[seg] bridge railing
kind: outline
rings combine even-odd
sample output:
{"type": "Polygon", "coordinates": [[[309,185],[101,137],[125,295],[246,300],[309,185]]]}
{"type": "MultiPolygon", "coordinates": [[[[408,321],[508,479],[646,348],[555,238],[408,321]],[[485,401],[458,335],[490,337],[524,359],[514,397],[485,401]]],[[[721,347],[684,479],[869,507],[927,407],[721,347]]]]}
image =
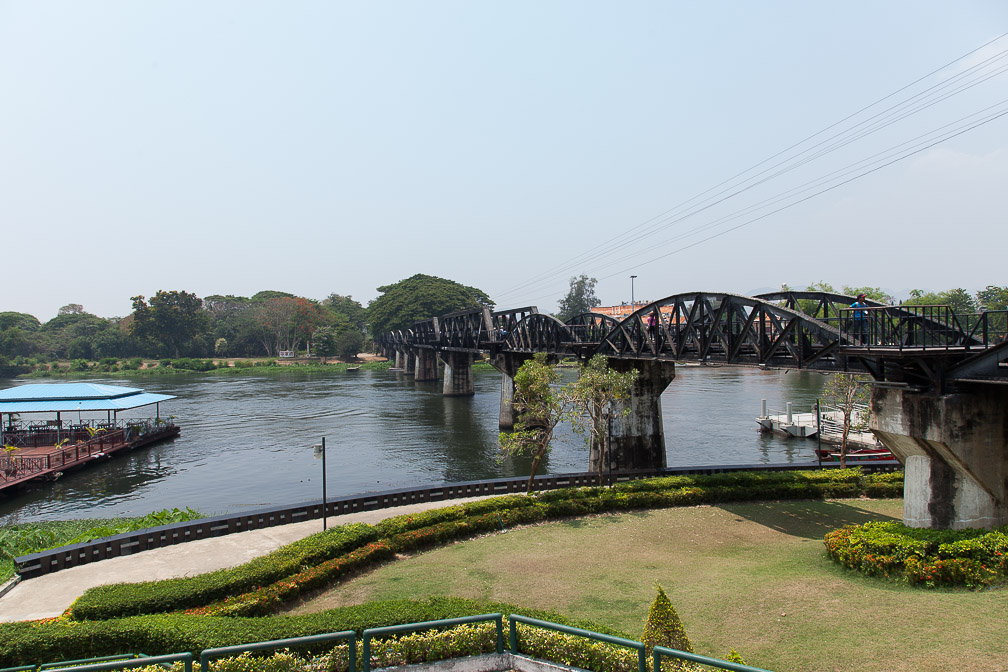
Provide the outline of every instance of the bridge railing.
{"type": "Polygon", "coordinates": [[[986,311],[982,313],[957,315],[949,305],[902,305],[898,306],[852,308],[840,310],[840,328],[842,340],[849,346],[871,349],[920,350],[986,348],[1008,341],[1008,311],[986,311]]]}
{"type": "Polygon", "coordinates": [[[1008,310],[996,310],[960,316],[960,320],[969,338],[977,340],[988,347],[1008,342],[1008,310]]]}

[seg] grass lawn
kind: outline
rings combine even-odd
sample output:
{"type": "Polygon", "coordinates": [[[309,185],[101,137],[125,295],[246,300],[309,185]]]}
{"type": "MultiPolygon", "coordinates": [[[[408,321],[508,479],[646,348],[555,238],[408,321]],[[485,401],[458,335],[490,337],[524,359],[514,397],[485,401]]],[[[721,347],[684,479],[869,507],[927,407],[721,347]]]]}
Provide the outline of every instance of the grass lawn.
{"type": "Polygon", "coordinates": [[[822,535],[845,524],[902,517],[902,500],[843,500],[731,504],[606,515],[512,530],[456,544],[399,561],[345,583],[291,610],[302,614],[369,600],[443,595],[491,599],[562,611],[569,616],[603,622],[639,638],[657,582],[662,585],[674,604],[698,653],[724,658],[733,646],[750,664],[776,671],[1008,671],[1008,588],[980,591],[919,589],[853,574],[826,558],[822,535]]]}

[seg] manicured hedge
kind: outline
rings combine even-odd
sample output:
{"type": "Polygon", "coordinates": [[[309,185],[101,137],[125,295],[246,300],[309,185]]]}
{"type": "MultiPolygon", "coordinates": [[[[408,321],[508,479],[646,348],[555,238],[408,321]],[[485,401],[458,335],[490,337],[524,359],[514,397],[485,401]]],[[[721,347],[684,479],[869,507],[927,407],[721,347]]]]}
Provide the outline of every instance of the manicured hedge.
{"type": "Polygon", "coordinates": [[[123,583],[94,587],[72,605],[72,616],[78,620],[111,618],[148,613],[158,613],[187,608],[195,604],[203,604],[274,582],[365,544],[376,538],[377,532],[373,527],[363,524],[347,524],[326,532],[311,535],[236,568],[220,570],[195,576],[131,584],[123,583]]]}
{"type": "Polygon", "coordinates": [[[73,621],[62,618],[28,622],[0,623],[0,667],[95,657],[130,651],[142,651],[150,656],[190,651],[196,654],[204,649],[354,629],[360,635],[363,629],[497,612],[505,614],[518,613],[531,617],[622,637],[631,636],[603,625],[583,620],[570,619],[556,612],[520,607],[504,603],[478,601],[459,598],[432,598],[420,601],[401,600],[374,602],[305,615],[252,618],[197,616],[177,613],[137,616],[101,621],[73,621]]]}
{"type": "Polygon", "coordinates": [[[928,587],[949,586],[962,586],[977,588],[1005,582],[1008,578],[1008,525],[992,530],[939,530],[910,528],[892,520],[847,526],[826,534],[824,540],[828,554],[840,564],[868,575],[903,580],[928,587]]]}

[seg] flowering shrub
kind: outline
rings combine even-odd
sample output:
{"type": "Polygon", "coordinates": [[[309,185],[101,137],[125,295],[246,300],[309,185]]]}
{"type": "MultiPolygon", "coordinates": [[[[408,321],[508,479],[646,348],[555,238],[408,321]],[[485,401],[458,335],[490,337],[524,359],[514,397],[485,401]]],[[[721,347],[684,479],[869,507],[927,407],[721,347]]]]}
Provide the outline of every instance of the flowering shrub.
{"type": "Polygon", "coordinates": [[[844,566],[872,576],[906,580],[910,583],[929,587],[946,586],[962,586],[977,588],[1003,582],[1008,578],[1008,526],[989,531],[972,529],[960,530],[937,530],[909,528],[897,522],[885,521],[846,526],[825,535],[824,541],[828,555],[844,566]]]}

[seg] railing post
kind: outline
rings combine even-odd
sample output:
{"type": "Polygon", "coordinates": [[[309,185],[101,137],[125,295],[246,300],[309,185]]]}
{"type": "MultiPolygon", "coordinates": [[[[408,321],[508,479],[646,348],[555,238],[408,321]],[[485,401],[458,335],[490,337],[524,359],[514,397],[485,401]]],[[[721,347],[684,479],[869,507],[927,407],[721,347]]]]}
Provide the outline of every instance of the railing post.
{"type": "Polygon", "coordinates": [[[518,648],[516,622],[513,614],[509,616],[509,640],[510,650],[512,654],[518,654],[518,648]]]}

